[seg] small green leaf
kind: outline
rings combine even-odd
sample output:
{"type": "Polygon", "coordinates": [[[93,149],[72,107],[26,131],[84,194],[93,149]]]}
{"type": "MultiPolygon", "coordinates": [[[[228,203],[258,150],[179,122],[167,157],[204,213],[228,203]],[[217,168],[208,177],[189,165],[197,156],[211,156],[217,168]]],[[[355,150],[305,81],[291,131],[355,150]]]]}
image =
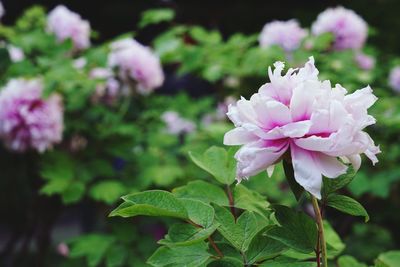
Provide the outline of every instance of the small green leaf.
{"type": "Polygon", "coordinates": [[[126,247],[125,247],[121,245],[112,245],[108,250],[106,254],[106,263],[107,267],[115,267],[122,266],[129,253],[129,252],[126,247]]]}
{"type": "Polygon", "coordinates": [[[148,259],[147,263],[154,267],[173,266],[181,266],[194,267],[201,266],[208,260],[211,255],[207,251],[208,247],[206,243],[202,242],[189,246],[167,247],[161,247],[155,251],[153,255],[148,259]]]}
{"type": "Polygon", "coordinates": [[[93,199],[105,202],[105,203],[110,204],[114,203],[122,194],[126,193],[126,191],[125,186],[121,183],[117,181],[107,180],[109,181],[103,181],[99,182],[92,187],[89,192],[89,193],[93,199]]]}
{"type": "Polygon", "coordinates": [[[342,255],[344,256],[340,256],[337,262],[339,267],[367,267],[367,265],[359,262],[353,257],[348,255],[342,255]]]}
{"type": "Polygon", "coordinates": [[[192,152],[188,152],[193,162],[201,168],[206,171],[213,175],[220,183],[228,185],[232,184],[234,181],[236,176],[235,172],[236,172],[235,162],[232,158],[228,156],[228,152],[224,148],[213,146],[207,150],[202,154],[192,152]]]}
{"type": "Polygon", "coordinates": [[[327,221],[324,221],[323,224],[324,225],[325,239],[327,244],[328,256],[329,258],[333,258],[338,255],[345,249],[345,245],[342,241],[339,236],[332,227],[327,221]]]}
{"type": "Polygon", "coordinates": [[[208,203],[213,203],[217,204],[221,206],[228,206],[229,204],[228,199],[224,191],[219,187],[210,183],[203,181],[199,180],[197,181],[193,181],[184,186],[176,188],[171,192],[179,198],[185,198],[196,199],[208,203]]]}
{"type": "Polygon", "coordinates": [[[286,249],[286,246],[282,243],[278,241],[263,235],[259,235],[254,238],[250,244],[249,249],[246,254],[247,262],[248,264],[252,264],[259,261],[263,261],[277,256],[286,249]]]}
{"type": "Polygon", "coordinates": [[[285,257],[278,257],[277,259],[271,260],[266,261],[259,265],[257,266],[264,267],[315,267],[316,265],[315,261],[300,261],[296,259],[285,257]]]}
{"type": "Polygon", "coordinates": [[[390,251],[380,254],[379,256],[376,260],[375,263],[375,267],[397,267],[399,266],[400,258],[400,251],[390,251]]]}
{"type": "Polygon", "coordinates": [[[172,194],[166,191],[156,190],[151,190],[138,193],[134,193],[123,197],[124,203],[111,212],[110,216],[132,217],[137,215],[156,216],[161,216],[174,217],[178,218],[187,219],[188,215],[185,207],[180,200],[179,200],[172,194]]]}
{"type": "Polygon", "coordinates": [[[355,200],[347,196],[341,195],[330,195],[327,200],[327,205],[338,210],[351,215],[356,216],[364,216],[365,218],[365,222],[369,221],[369,216],[367,212],[361,204],[355,200]]]}
{"type": "Polygon", "coordinates": [[[106,252],[111,246],[115,241],[114,237],[105,235],[99,235],[91,234],[93,235],[80,236],[72,243],[70,255],[71,258],[85,257],[87,260],[88,266],[93,267],[98,266],[102,260],[106,252]]]}
{"type": "Polygon", "coordinates": [[[152,9],[144,12],[139,23],[139,28],[143,28],[151,24],[155,24],[166,21],[170,21],[175,17],[175,13],[173,10],[166,8],[162,8],[158,9],[152,9]]]}
{"type": "Polygon", "coordinates": [[[221,234],[227,240],[235,247],[242,252],[246,252],[253,238],[263,229],[267,226],[268,222],[265,218],[255,213],[248,211],[246,211],[238,218],[236,224],[232,214],[225,208],[214,205],[215,213],[215,220],[219,223],[218,230],[221,234]]]}
{"type": "Polygon", "coordinates": [[[200,225],[206,228],[210,227],[214,220],[214,215],[215,213],[213,207],[206,203],[202,202],[198,200],[190,199],[180,199],[187,212],[188,216],[189,219],[195,223],[200,225]]]}
{"type": "Polygon", "coordinates": [[[351,167],[349,167],[347,173],[333,179],[324,177],[323,180],[323,184],[322,195],[327,199],[328,195],[334,192],[350,183],[354,178],[356,173],[354,169],[351,167]]]}
{"type": "Polygon", "coordinates": [[[315,248],[317,240],[317,230],[315,222],[309,217],[303,213],[295,211],[287,207],[278,205],[274,206],[275,216],[281,226],[281,227],[276,226],[267,231],[267,235],[272,238],[281,242],[289,247],[301,252],[306,253],[312,252],[315,248]]]}
{"type": "Polygon", "coordinates": [[[235,207],[245,210],[256,212],[264,217],[269,214],[268,209],[269,204],[263,196],[257,192],[249,189],[244,186],[244,185],[239,184],[234,187],[234,192],[233,192],[235,204],[235,207]]]}
{"type": "Polygon", "coordinates": [[[178,223],[173,225],[169,228],[168,234],[165,239],[160,240],[158,243],[163,245],[172,246],[185,246],[194,244],[204,240],[208,238],[217,228],[218,224],[213,225],[208,228],[200,228],[189,224],[178,223]]]}

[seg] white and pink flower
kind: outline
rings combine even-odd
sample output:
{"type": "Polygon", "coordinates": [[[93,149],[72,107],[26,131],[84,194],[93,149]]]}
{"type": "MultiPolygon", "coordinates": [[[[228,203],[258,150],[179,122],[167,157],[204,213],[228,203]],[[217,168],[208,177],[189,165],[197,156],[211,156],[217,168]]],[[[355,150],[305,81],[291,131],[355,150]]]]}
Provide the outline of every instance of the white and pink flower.
{"type": "Polygon", "coordinates": [[[108,59],[108,65],[113,68],[118,68],[120,78],[123,80],[132,79],[137,82],[137,89],[140,94],[147,94],[151,92],[162,85],[164,80],[164,74],[158,56],[153,53],[149,48],[142,45],[133,39],[128,38],[126,39],[119,40],[111,44],[111,52],[108,59]]]}
{"type": "Polygon", "coordinates": [[[260,45],[263,47],[268,47],[273,45],[277,45],[281,47],[287,51],[292,51],[296,49],[300,46],[302,40],[307,36],[307,32],[305,29],[301,28],[299,24],[296,20],[293,19],[288,21],[274,21],[266,24],[263,28],[259,38],[260,45]]]}
{"type": "Polygon", "coordinates": [[[60,43],[61,42],[66,40],[71,39],[76,49],[81,50],[90,47],[90,33],[91,29],[88,21],[82,19],[80,15],[71,11],[63,5],[59,5],[50,12],[47,19],[47,27],[49,32],[54,33],[60,43]]]}
{"type": "Polygon", "coordinates": [[[353,11],[340,6],[339,7],[326,9],[325,11],[318,15],[317,20],[313,23],[312,28],[312,33],[315,35],[319,35],[323,33],[329,32],[333,34],[335,39],[333,47],[337,50],[350,49],[360,49],[364,44],[367,38],[368,32],[368,26],[366,22],[357,14],[353,11]]]}
{"type": "Polygon", "coordinates": [[[53,95],[46,99],[42,99],[43,84],[38,80],[13,79],[9,81],[0,93],[0,137],[11,150],[23,152],[29,149],[34,149],[40,152],[43,152],[62,140],[63,124],[63,110],[60,95],[53,95]]]}
{"type": "Polygon", "coordinates": [[[176,135],[194,132],[196,128],[196,125],[191,121],[180,116],[180,114],[174,111],[167,111],[162,114],[161,120],[162,119],[163,120],[167,127],[166,126],[166,130],[169,134],[173,134],[176,135]]]}
{"type": "Polygon", "coordinates": [[[362,53],[363,52],[358,52],[355,56],[355,60],[357,64],[361,69],[366,70],[370,70],[374,68],[375,66],[375,58],[366,54],[362,53]]]}
{"type": "Polygon", "coordinates": [[[225,145],[242,145],[235,157],[237,161],[237,180],[241,181],[264,170],[273,171],[273,166],[280,161],[286,152],[290,153],[296,181],[306,190],[317,197],[321,197],[322,174],[329,178],[334,178],[346,172],[347,166],[343,163],[351,163],[356,170],[360,167],[361,161],[360,154],[364,153],[374,164],[379,161],[376,156],[380,151],[371,138],[363,129],[368,126],[374,124],[375,120],[367,111],[377,99],[369,86],[350,94],[339,84],[332,88],[330,81],[318,81],[318,71],[314,64],[314,59],[310,58],[303,68],[297,69],[290,69],[283,76],[284,63],[278,62],[274,64],[275,70],[269,69],[270,82],[265,84],[248,100],[243,98],[234,105],[230,106],[227,115],[236,127],[225,134],[224,141],[225,145]]]}
{"type": "Polygon", "coordinates": [[[389,75],[389,84],[391,88],[397,92],[400,92],[400,66],[397,66],[392,69],[389,75]]]}

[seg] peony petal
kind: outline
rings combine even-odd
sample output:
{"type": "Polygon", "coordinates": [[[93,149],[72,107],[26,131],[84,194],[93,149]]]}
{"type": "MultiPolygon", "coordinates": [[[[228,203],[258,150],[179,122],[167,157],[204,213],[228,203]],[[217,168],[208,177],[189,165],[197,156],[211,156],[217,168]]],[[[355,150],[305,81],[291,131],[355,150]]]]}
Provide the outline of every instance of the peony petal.
{"type": "Polygon", "coordinates": [[[225,134],[224,139],[224,145],[242,145],[247,143],[256,141],[259,138],[253,134],[245,129],[241,127],[239,127],[231,130],[225,134]]]}
{"type": "Polygon", "coordinates": [[[314,159],[318,164],[322,174],[326,177],[331,178],[335,178],[347,172],[347,166],[343,164],[335,157],[324,155],[323,153],[315,152],[314,155],[314,159]]]}
{"type": "Polygon", "coordinates": [[[313,152],[308,151],[301,148],[291,143],[290,147],[295,180],[307,191],[309,192],[317,198],[321,200],[321,195],[322,177],[321,172],[318,165],[314,160],[313,156],[313,152]]]}

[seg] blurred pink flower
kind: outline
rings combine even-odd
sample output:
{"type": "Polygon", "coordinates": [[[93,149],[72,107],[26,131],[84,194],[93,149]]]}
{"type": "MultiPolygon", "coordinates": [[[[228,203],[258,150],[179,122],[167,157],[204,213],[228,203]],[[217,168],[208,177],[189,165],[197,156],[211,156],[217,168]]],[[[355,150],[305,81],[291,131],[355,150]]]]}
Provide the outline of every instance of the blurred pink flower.
{"type": "Polygon", "coordinates": [[[234,124],[236,128],[226,133],[224,139],[225,145],[242,145],[235,157],[238,162],[237,167],[237,178],[239,182],[266,169],[271,174],[274,166],[286,152],[290,151],[293,168],[296,181],[309,192],[319,199],[323,175],[329,178],[334,178],[346,172],[347,168],[338,158],[345,162],[352,163],[355,169],[359,169],[361,162],[360,153],[365,153],[375,165],[378,160],[375,155],[380,151],[371,138],[363,129],[367,126],[375,123],[375,119],[366,111],[377,100],[369,86],[348,95],[346,89],[338,84],[332,89],[330,81],[318,81],[318,71],[314,65],[314,59],[310,58],[303,68],[297,69],[289,69],[287,73],[282,76],[284,63],[278,62],[274,64],[275,70],[268,69],[270,82],[265,84],[248,100],[243,98],[234,105],[230,106],[227,115],[234,124]]]}
{"type": "Polygon", "coordinates": [[[120,78],[124,80],[131,78],[137,82],[137,91],[142,94],[147,94],[163,84],[164,76],[162,68],[159,59],[149,48],[142,45],[136,41],[130,38],[119,40],[111,44],[111,51],[108,60],[109,67],[118,67],[120,78]]]}
{"type": "Polygon", "coordinates": [[[334,48],[338,50],[347,49],[357,49],[361,48],[364,44],[367,38],[368,30],[368,26],[366,22],[358,15],[354,11],[340,7],[326,9],[326,10],[318,15],[317,20],[313,23],[312,28],[312,34],[319,35],[323,33],[329,32],[333,34],[335,39],[334,42],[334,48]]]}
{"type": "Polygon", "coordinates": [[[84,68],[86,66],[87,62],[86,58],[82,57],[78,58],[73,61],[73,67],[76,69],[80,70],[84,68]]]}
{"type": "Polygon", "coordinates": [[[9,81],[0,93],[0,137],[11,150],[22,152],[31,148],[41,152],[52,147],[52,145],[61,141],[63,128],[63,110],[60,97],[54,94],[45,100],[42,98],[43,84],[38,80],[13,79],[9,81]]]}
{"type": "Polygon", "coordinates": [[[12,62],[19,62],[25,59],[25,57],[24,53],[22,49],[14,46],[12,45],[8,45],[8,51],[10,58],[12,62]]]}
{"type": "Polygon", "coordinates": [[[57,246],[57,251],[61,256],[68,257],[70,252],[68,245],[65,243],[59,243],[57,246]]]}
{"type": "Polygon", "coordinates": [[[164,112],[161,118],[165,122],[167,127],[166,130],[168,133],[177,135],[179,134],[195,132],[196,126],[192,121],[182,118],[177,112],[173,111],[167,111],[165,112],[164,112]]]}
{"type": "Polygon", "coordinates": [[[56,35],[57,39],[61,42],[67,39],[71,39],[76,49],[81,50],[90,47],[90,25],[88,21],[82,19],[80,15],[71,11],[63,5],[59,5],[50,12],[47,19],[47,26],[48,30],[56,35]]]}
{"type": "Polygon", "coordinates": [[[235,97],[231,96],[227,96],[224,100],[223,102],[219,102],[217,108],[216,119],[219,120],[224,120],[227,118],[226,114],[228,111],[228,107],[232,104],[234,104],[237,100],[235,97]]]}
{"type": "Polygon", "coordinates": [[[368,70],[373,69],[375,65],[375,61],[374,57],[367,55],[363,53],[360,52],[355,55],[355,60],[358,65],[361,69],[368,70]]]}
{"type": "Polygon", "coordinates": [[[260,45],[263,47],[268,47],[272,45],[277,45],[281,47],[287,51],[292,51],[296,49],[300,46],[301,41],[305,38],[307,34],[306,30],[301,28],[299,24],[296,20],[292,19],[287,21],[274,21],[266,24],[262,30],[259,39],[260,45]]]}
{"type": "Polygon", "coordinates": [[[3,5],[1,1],[0,2],[0,19],[4,16],[5,12],[4,6],[3,5]]]}
{"type": "Polygon", "coordinates": [[[400,66],[397,66],[392,69],[389,75],[389,84],[391,87],[393,89],[398,92],[400,92],[400,66]]]}

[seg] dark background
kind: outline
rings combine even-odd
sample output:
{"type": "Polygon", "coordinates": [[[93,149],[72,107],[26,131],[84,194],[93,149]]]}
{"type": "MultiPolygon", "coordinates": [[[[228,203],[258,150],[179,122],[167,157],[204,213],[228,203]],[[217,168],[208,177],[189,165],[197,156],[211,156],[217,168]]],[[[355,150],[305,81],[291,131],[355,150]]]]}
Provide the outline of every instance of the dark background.
{"type": "MultiPolygon", "coordinates": [[[[65,1],[59,0],[2,0],[6,10],[6,14],[2,21],[7,24],[13,23],[18,16],[28,7],[36,4],[45,6],[49,10],[59,4],[63,4],[72,10],[82,15],[82,17],[89,20],[93,29],[100,34],[97,41],[104,41],[124,32],[133,31],[142,11],[150,8],[165,7],[172,7],[177,11],[177,22],[198,24],[219,30],[226,36],[236,32],[253,33],[258,33],[266,22],[276,19],[285,19],[297,18],[301,23],[303,27],[309,27],[319,13],[326,8],[341,5],[354,10],[364,18],[373,29],[378,31],[371,36],[369,42],[377,45],[386,52],[400,54],[400,0],[363,0],[335,1],[313,0],[282,0],[278,1],[260,0],[204,0],[200,1],[188,0],[72,0],[65,1]]],[[[151,27],[138,36],[139,41],[146,43],[161,30],[160,27],[151,27]]]]}

